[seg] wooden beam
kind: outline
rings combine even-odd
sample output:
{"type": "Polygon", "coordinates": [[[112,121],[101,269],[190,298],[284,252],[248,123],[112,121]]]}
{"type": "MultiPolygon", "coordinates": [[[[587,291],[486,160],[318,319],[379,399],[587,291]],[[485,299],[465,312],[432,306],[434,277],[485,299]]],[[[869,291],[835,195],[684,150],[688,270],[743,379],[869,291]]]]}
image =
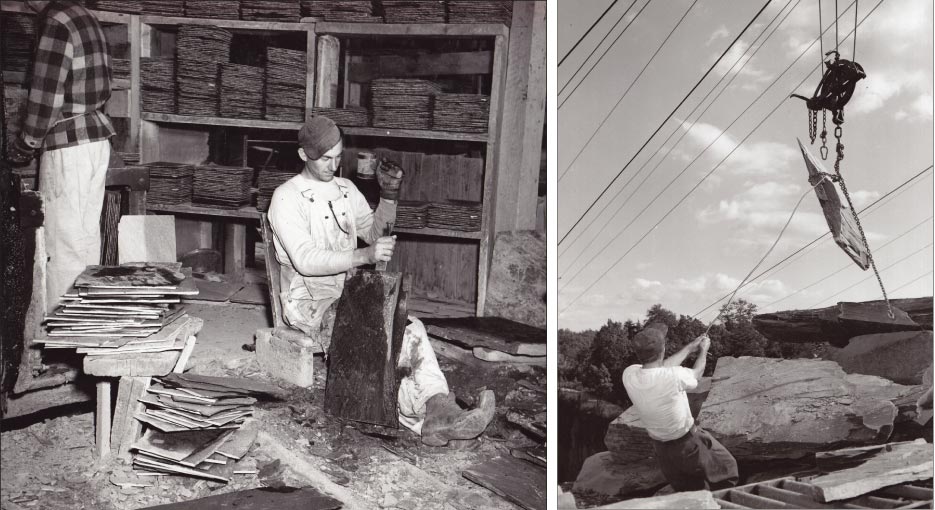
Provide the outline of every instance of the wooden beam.
{"type": "Polygon", "coordinates": [[[246,225],[238,222],[227,222],[225,225],[225,242],[224,257],[225,273],[230,279],[238,281],[243,279],[245,268],[246,240],[246,225]]]}
{"type": "Polygon", "coordinates": [[[130,459],[130,446],[139,438],[141,431],[141,423],[133,416],[138,412],[144,412],[144,406],[138,399],[143,396],[150,384],[152,378],[148,376],[140,377],[120,377],[118,389],[118,394],[114,412],[113,426],[111,434],[111,442],[113,450],[120,458],[130,459]]]}
{"type": "Polygon", "coordinates": [[[731,501],[738,504],[751,508],[763,509],[790,508],[800,508],[800,506],[752,494],[738,490],[732,490],[728,492],[731,501]]]}
{"type": "Polygon", "coordinates": [[[129,147],[130,152],[139,153],[140,120],[141,108],[141,66],[142,46],[144,39],[140,22],[139,16],[132,16],[128,29],[129,33],[131,77],[129,96],[129,114],[130,118],[129,147]]]}
{"type": "Polygon", "coordinates": [[[904,485],[896,485],[883,489],[878,493],[882,494],[918,500],[929,500],[933,499],[933,490],[929,488],[919,487],[906,484],[904,485]]]}
{"type": "MultiPolygon", "coordinates": [[[[317,22],[315,30],[319,34],[326,34],[352,36],[421,36],[452,37],[487,37],[506,36],[508,29],[503,25],[498,23],[494,24],[456,24],[434,23],[417,24],[413,23],[397,24],[365,23],[317,22]]],[[[313,18],[303,18],[302,21],[318,21],[313,18]]]]}
{"type": "Polygon", "coordinates": [[[359,56],[348,65],[347,76],[348,80],[354,82],[368,82],[375,78],[386,76],[414,77],[444,75],[477,75],[490,74],[492,63],[492,51],[475,51],[473,52],[457,52],[426,54],[359,56]]]}
{"type": "Polygon", "coordinates": [[[95,424],[95,451],[98,459],[103,459],[109,455],[111,448],[111,383],[108,379],[104,379],[96,383],[96,401],[95,424]]]}
{"type": "Polygon", "coordinates": [[[340,41],[334,35],[320,35],[318,39],[317,58],[317,68],[319,72],[316,83],[316,94],[315,107],[337,107],[340,57],[340,41]]]}

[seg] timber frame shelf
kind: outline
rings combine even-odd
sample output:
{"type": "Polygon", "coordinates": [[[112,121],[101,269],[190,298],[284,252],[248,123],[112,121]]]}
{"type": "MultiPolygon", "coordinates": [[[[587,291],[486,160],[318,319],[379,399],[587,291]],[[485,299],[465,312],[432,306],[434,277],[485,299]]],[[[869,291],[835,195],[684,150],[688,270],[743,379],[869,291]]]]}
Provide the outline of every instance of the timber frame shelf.
{"type": "MultiPolygon", "coordinates": [[[[500,149],[502,100],[505,89],[509,28],[501,24],[424,24],[336,23],[304,18],[298,22],[277,22],[207,19],[128,14],[93,10],[102,23],[127,25],[131,65],[131,80],[114,80],[113,88],[128,95],[125,116],[129,118],[129,146],[139,151],[141,163],[160,161],[199,164],[207,160],[209,132],[221,128],[296,131],[303,123],[169,114],[141,111],[140,58],[157,56],[163,51],[171,51],[171,46],[161,49],[160,37],[165,38],[180,25],[208,25],[224,28],[238,34],[274,37],[288,33],[305,38],[304,46],[307,57],[306,110],[308,116],[311,107],[337,107],[336,87],[339,80],[347,79],[330,66],[339,58],[342,40],[364,38],[473,39],[490,41],[489,66],[484,73],[490,79],[490,111],[487,133],[342,126],[343,132],[365,146],[378,144],[380,139],[430,140],[437,143],[474,144],[483,156],[481,183],[482,222],[480,231],[472,232],[433,228],[414,229],[396,228],[402,239],[428,248],[436,243],[476,243],[477,256],[475,300],[472,304],[477,315],[483,314],[495,232],[496,188],[500,149]]],[[[233,210],[193,206],[189,204],[168,205],[148,204],[148,212],[196,217],[223,222],[233,241],[226,241],[228,249],[243,250],[244,228],[261,216],[254,206],[233,210]]],[[[0,0],[3,12],[33,14],[20,1],[0,0]]],[[[464,274],[464,266],[446,266],[428,270],[464,274]]],[[[22,83],[25,73],[5,73],[5,82],[22,83]]],[[[451,296],[452,305],[462,309],[466,303],[463,298],[451,296]]],[[[441,303],[446,298],[432,297],[441,303]]],[[[235,254],[234,259],[244,258],[235,254]]]]}

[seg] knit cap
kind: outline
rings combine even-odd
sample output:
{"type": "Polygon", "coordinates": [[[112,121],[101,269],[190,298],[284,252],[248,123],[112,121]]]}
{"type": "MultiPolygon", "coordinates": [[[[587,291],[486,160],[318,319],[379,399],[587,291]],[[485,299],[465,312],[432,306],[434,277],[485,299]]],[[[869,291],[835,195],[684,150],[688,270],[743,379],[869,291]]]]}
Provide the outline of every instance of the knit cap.
{"type": "Polygon", "coordinates": [[[632,338],[631,342],[638,359],[643,363],[654,361],[658,357],[660,353],[664,353],[668,327],[663,323],[658,323],[654,322],[646,325],[643,329],[632,338]]]}
{"type": "Polygon", "coordinates": [[[305,123],[298,133],[298,141],[300,146],[311,160],[317,160],[341,141],[341,133],[339,129],[333,121],[327,117],[323,116],[313,116],[305,123]]]}

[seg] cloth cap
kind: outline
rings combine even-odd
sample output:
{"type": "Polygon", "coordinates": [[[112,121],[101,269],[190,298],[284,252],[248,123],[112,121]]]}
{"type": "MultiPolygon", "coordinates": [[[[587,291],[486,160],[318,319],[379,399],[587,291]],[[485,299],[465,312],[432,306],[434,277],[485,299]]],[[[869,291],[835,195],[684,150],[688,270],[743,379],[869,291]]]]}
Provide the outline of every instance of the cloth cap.
{"type": "Polygon", "coordinates": [[[654,361],[659,355],[665,351],[666,336],[668,328],[664,323],[650,323],[645,326],[644,329],[637,333],[631,340],[632,345],[639,360],[644,363],[654,361]]]}
{"type": "Polygon", "coordinates": [[[299,131],[298,136],[298,141],[301,148],[303,148],[309,158],[315,160],[320,158],[340,141],[342,136],[340,130],[332,120],[324,116],[313,116],[307,121],[299,131]]]}

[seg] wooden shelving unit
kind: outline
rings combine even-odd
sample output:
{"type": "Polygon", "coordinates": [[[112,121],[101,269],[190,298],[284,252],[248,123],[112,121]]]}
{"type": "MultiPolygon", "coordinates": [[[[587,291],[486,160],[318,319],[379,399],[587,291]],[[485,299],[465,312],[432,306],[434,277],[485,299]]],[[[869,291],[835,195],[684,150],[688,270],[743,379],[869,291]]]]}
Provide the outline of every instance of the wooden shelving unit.
{"type": "MultiPolygon", "coordinates": [[[[431,251],[434,244],[477,243],[476,296],[471,304],[476,314],[481,315],[483,311],[494,235],[494,202],[499,152],[501,105],[506,78],[506,54],[509,44],[509,28],[499,24],[419,24],[335,23],[304,19],[299,22],[272,22],[183,18],[93,11],[104,24],[125,24],[128,29],[131,63],[131,80],[114,80],[114,90],[124,90],[128,94],[127,115],[130,119],[130,143],[139,149],[141,162],[167,161],[198,164],[207,160],[209,133],[226,128],[251,130],[296,131],[303,123],[166,114],[141,111],[140,59],[167,52],[159,38],[169,37],[180,25],[209,25],[227,29],[237,34],[273,36],[291,33],[304,35],[307,58],[306,106],[336,106],[334,92],[338,81],[348,77],[338,73],[331,58],[340,54],[342,41],[357,38],[390,38],[483,39],[491,41],[489,54],[490,106],[489,126],[486,133],[468,133],[444,131],[341,126],[344,133],[361,144],[380,145],[379,139],[406,139],[430,141],[434,143],[470,144],[483,155],[482,227],[476,232],[431,228],[415,229],[397,228],[393,231],[410,242],[431,251]]],[[[146,209],[155,213],[170,214],[225,223],[227,249],[242,250],[247,226],[257,221],[261,215],[254,206],[235,210],[193,206],[189,204],[167,205],[149,204],[146,209]]],[[[443,308],[447,298],[431,291],[422,292],[416,287],[413,298],[419,301],[421,295],[436,308],[443,308]]],[[[28,12],[20,1],[0,0],[4,12],[28,12]]],[[[467,302],[462,298],[452,297],[450,310],[464,310],[467,302]]],[[[464,273],[465,266],[434,268],[425,270],[464,273]]],[[[244,259],[241,254],[226,269],[237,272],[244,259]]],[[[7,82],[23,81],[22,73],[5,73],[7,82]]]]}

